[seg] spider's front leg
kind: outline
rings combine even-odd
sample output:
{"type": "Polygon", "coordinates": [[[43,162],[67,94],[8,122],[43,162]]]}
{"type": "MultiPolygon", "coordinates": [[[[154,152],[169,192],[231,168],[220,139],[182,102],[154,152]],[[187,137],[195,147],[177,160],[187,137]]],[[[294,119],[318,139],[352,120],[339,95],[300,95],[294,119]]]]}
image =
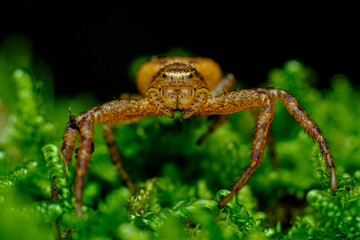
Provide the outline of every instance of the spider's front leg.
{"type": "Polygon", "coordinates": [[[84,181],[85,175],[87,171],[91,152],[92,151],[93,137],[94,132],[93,127],[94,124],[103,123],[115,123],[123,120],[147,116],[155,116],[160,114],[155,105],[150,102],[147,98],[140,100],[118,100],[112,101],[91,109],[81,114],[75,119],[70,120],[64,134],[64,141],[61,150],[63,157],[67,164],[69,164],[75,145],[78,130],[80,137],[79,147],[77,153],[77,159],[74,191],[75,203],[75,209],[78,216],[81,217],[82,213],[81,208],[82,204],[84,181]]]}
{"type": "Polygon", "coordinates": [[[285,91],[277,89],[267,88],[259,88],[258,91],[268,94],[274,101],[279,100],[283,103],[285,107],[288,111],[293,117],[303,128],[319,145],[321,151],[325,159],[326,166],[330,173],[330,188],[333,193],[336,192],[337,186],[337,180],[335,166],[332,155],[329,148],[327,143],[320,129],[316,124],[299,104],[295,97],[289,93],[285,91]]]}
{"type": "Polygon", "coordinates": [[[219,206],[221,207],[228,203],[244,185],[261,162],[270,125],[273,119],[274,111],[273,101],[281,100],[285,107],[294,118],[316,142],[317,141],[324,156],[326,161],[326,165],[330,172],[330,189],[335,193],[337,186],[337,181],[334,163],[330,150],[319,128],[306,112],[302,109],[295,97],[288,92],[276,89],[264,89],[245,90],[235,91],[218,97],[210,98],[198,109],[197,115],[229,114],[254,107],[261,106],[262,108],[257,121],[256,129],[252,147],[251,162],[246,168],[244,172],[235,184],[230,194],[224,198],[219,202],[219,206]]]}
{"type": "Polygon", "coordinates": [[[260,106],[262,107],[257,121],[254,139],[252,146],[251,162],[237,181],[232,189],[231,193],[220,201],[218,205],[221,207],[231,200],[236,194],[246,183],[261,162],[265,148],[268,131],[274,115],[274,107],[273,102],[269,95],[255,90],[240,90],[238,91],[234,91],[218,97],[210,98],[208,100],[199,110],[198,115],[227,114],[238,112],[247,109],[260,106]]]}

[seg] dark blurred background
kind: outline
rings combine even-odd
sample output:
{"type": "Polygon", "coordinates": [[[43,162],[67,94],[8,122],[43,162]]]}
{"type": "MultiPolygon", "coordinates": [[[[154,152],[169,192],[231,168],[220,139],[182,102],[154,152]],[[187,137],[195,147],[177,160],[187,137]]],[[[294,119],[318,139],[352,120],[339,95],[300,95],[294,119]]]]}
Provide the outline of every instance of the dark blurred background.
{"type": "Polygon", "coordinates": [[[351,6],[344,9],[335,6],[330,10],[321,9],[315,10],[310,6],[299,6],[300,13],[293,13],[294,8],[288,9],[284,8],[275,13],[270,10],[263,9],[262,12],[239,5],[220,5],[208,4],[196,9],[184,4],[178,8],[165,5],[152,9],[142,3],[128,4],[121,5],[106,6],[93,3],[64,5],[52,3],[45,4],[27,3],[20,4],[14,3],[10,6],[2,9],[1,19],[0,43],[10,34],[23,34],[31,40],[35,54],[48,63],[53,72],[56,95],[71,95],[81,92],[91,92],[104,101],[112,99],[124,92],[136,92],[135,86],[128,81],[128,68],[131,61],[140,55],[152,55],[165,52],[174,47],[179,47],[198,55],[212,58],[219,62],[225,72],[231,72],[248,87],[259,87],[266,81],[267,74],[273,67],[282,67],[285,61],[296,58],[314,69],[318,75],[317,88],[327,87],[332,76],[339,73],[345,74],[352,82],[357,84],[360,78],[359,67],[359,57],[358,16],[351,14],[351,6]]]}

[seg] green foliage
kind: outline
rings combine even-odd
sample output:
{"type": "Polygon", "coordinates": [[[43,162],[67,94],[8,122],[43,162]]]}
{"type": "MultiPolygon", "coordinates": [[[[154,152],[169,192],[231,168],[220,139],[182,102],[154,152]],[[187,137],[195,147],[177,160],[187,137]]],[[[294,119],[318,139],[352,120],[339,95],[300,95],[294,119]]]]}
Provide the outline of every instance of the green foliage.
{"type": "MultiPolygon", "coordinates": [[[[77,218],[74,211],[73,188],[75,168],[75,158],[67,168],[60,156],[61,136],[68,119],[67,109],[70,105],[76,114],[99,102],[88,94],[45,101],[47,97],[52,95],[50,86],[51,81],[40,79],[45,76],[50,76],[48,68],[35,67],[30,43],[20,36],[5,41],[0,49],[0,85],[9,89],[0,91],[0,227],[1,239],[53,239],[52,223],[58,226],[63,239],[290,239],[360,239],[360,184],[360,123],[357,118],[360,114],[359,91],[342,75],[334,76],[329,89],[318,90],[315,86],[316,74],[312,69],[295,60],[288,61],[282,69],[275,69],[269,73],[268,85],[286,90],[294,94],[320,127],[328,141],[334,157],[338,175],[338,191],[333,195],[329,189],[328,173],[318,147],[289,115],[281,103],[276,103],[272,132],[276,142],[276,153],[281,165],[277,169],[272,166],[269,154],[265,153],[263,162],[243,189],[222,209],[217,207],[218,200],[226,194],[249,161],[253,130],[255,124],[251,113],[243,112],[234,114],[201,145],[196,145],[196,141],[205,133],[215,117],[201,117],[180,121],[180,115],[176,115],[175,120],[164,117],[148,118],[136,124],[117,126],[117,141],[123,157],[123,165],[135,181],[139,191],[134,197],[120,180],[114,167],[109,159],[106,145],[101,137],[101,126],[96,126],[94,140],[95,151],[91,158],[84,191],[84,219],[77,218]],[[54,175],[59,190],[58,201],[50,201],[54,175]]],[[[138,61],[129,70],[132,76],[143,59],[138,61]]]]}
{"type": "Polygon", "coordinates": [[[43,146],[42,150],[44,154],[44,158],[47,166],[52,172],[51,176],[56,178],[55,181],[56,188],[57,188],[59,192],[58,196],[58,200],[62,205],[63,207],[67,208],[71,208],[71,193],[68,181],[68,179],[64,170],[64,169],[68,169],[65,163],[61,158],[61,156],[60,152],[56,146],[50,144],[43,146]]]}

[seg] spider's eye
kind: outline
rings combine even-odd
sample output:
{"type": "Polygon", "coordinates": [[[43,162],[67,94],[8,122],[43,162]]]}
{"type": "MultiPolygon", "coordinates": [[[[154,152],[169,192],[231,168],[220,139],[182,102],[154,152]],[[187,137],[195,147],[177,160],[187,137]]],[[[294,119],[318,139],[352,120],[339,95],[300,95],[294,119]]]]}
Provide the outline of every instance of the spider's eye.
{"type": "Polygon", "coordinates": [[[166,78],[167,76],[166,72],[165,74],[164,72],[162,75],[163,78],[166,78]]]}
{"type": "Polygon", "coordinates": [[[190,72],[188,75],[188,78],[192,78],[193,76],[192,72],[191,74],[190,72]]]}

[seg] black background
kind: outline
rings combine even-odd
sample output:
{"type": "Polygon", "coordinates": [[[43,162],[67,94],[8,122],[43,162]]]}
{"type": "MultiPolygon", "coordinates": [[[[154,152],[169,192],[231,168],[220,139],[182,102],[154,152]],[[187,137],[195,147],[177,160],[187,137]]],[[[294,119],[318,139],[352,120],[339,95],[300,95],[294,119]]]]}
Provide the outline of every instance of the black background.
{"type": "Polygon", "coordinates": [[[151,10],[151,3],[146,6],[142,2],[128,3],[122,5],[107,6],[103,4],[95,3],[61,5],[28,3],[16,4],[2,9],[1,22],[0,41],[10,34],[24,34],[30,38],[34,47],[35,54],[45,60],[53,70],[56,95],[71,95],[81,92],[92,92],[103,101],[112,99],[124,92],[136,92],[135,86],[129,84],[127,70],[130,62],[138,56],[161,53],[175,47],[181,47],[199,56],[210,57],[219,62],[225,72],[231,72],[248,87],[256,87],[265,82],[268,71],[275,67],[281,67],[289,59],[299,59],[317,72],[319,81],[317,88],[328,87],[330,79],[334,74],[343,73],[356,85],[359,80],[359,55],[358,18],[356,14],[351,14],[352,6],[342,8],[335,6],[330,10],[316,9],[308,5],[303,5],[279,8],[276,12],[263,6],[262,11],[257,7],[249,8],[241,5],[209,4],[204,3],[195,9],[188,3],[178,1],[178,6],[161,5],[151,10]],[[300,10],[296,14],[294,10],[300,10]]]}

